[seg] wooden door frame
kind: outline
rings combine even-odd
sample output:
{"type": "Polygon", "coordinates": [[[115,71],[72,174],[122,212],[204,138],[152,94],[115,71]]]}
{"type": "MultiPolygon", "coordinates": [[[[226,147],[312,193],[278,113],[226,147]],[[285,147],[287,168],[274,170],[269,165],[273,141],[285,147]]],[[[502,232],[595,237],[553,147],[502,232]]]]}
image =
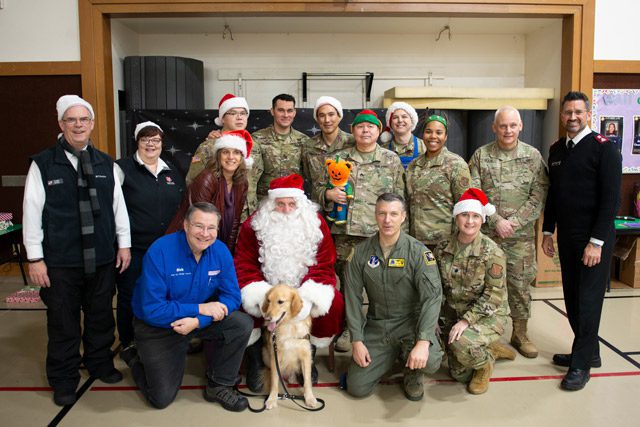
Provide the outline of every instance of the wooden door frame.
{"type": "Polygon", "coordinates": [[[117,17],[171,16],[209,16],[217,14],[226,14],[259,16],[288,15],[302,16],[307,15],[328,17],[343,16],[440,16],[475,17],[562,18],[562,49],[561,94],[571,90],[580,90],[590,95],[593,86],[595,7],[595,0],[281,0],[277,1],[253,0],[249,2],[226,0],[78,0],[81,56],[81,70],[83,97],[93,105],[97,119],[92,138],[98,148],[114,156],[116,152],[114,117],[114,104],[110,18],[117,17]]]}

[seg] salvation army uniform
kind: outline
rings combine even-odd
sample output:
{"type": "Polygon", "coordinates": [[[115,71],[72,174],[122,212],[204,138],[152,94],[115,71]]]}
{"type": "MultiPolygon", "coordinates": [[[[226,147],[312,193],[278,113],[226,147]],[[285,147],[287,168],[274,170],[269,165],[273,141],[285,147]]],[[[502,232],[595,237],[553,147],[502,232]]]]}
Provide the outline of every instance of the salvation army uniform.
{"type": "Polygon", "coordinates": [[[366,395],[392,367],[398,356],[405,360],[418,339],[431,342],[425,373],[433,373],[439,368],[443,351],[436,337],[435,329],[440,310],[442,294],[441,283],[435,259],[429,248],[402,231],[397,242],[386,259],[380,246],[377,234],[356,246],[354,254],[347,267],[345,294],[348,327],[353,341],[362,341],[368,349],[372,362],[367,368],[361,368],[352,360],[347,374],[348,390],[356,395],[366,395]],[[366,316],[362,313],[363,288],[367,293],[369,303],[366,316]]]}
{"type": "Polygon", "coordinates": [[[598,331],[605,289],[610,272],[610,266],[615,238],[614,219],[619,208],[622,164],[619,150],[607,139],[587,127],[572,139],[572,148],[568,147],[567,138],[562,138],[552,145],[548,159],[550,179],[550,186],[544,213],[543,232],[552,234],[557,224],[558,248],[561,265],[564,297],[569,321],[575,336],[572,347],[570,368],[588,370],[593,359],[599,359],[598,331]],[[586,267],[582,261],[583,251],[590,241],[602,245],[601,262],[593,267],[586,267]]]}

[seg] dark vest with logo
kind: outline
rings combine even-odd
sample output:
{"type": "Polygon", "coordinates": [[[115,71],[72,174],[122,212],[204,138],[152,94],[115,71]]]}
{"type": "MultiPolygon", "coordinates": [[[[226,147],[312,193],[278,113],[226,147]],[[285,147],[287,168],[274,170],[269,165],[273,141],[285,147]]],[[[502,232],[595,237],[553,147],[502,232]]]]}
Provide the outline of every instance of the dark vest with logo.
{"type": "MultiPolygon", "coordinates": [[[[78,175],[59,142],[56,145],[31,157],[39,168],[45,192],[45,201],[42,217],[42,227],[44,232],[43,247],[45,262],[52,267],[80,267],[84,265],[79,212],[77,179],[78,175]]],[[[115,182],[113,171],[113,159],[89,145],[87,149],[90,154],[94,172],[97,195],[100,205],[100,216],[94,217],[96,261],[97,266],[106,264],[114,260],[116,239],[113,206],[113,194],[115,182]]]]}
{"type": "Polygon", "coordinates": [[[175,214],[183,197],[184,187],[184,179],[173,166],[168,163],[170,170],[164,170],[159,173],[157,178],[143,165],[130,156],[116,161],[124,173],[125,177],[122,187],[128,211],[131,229],[132,248],[144,251],[158,238],[164,234],[175,214]]]}

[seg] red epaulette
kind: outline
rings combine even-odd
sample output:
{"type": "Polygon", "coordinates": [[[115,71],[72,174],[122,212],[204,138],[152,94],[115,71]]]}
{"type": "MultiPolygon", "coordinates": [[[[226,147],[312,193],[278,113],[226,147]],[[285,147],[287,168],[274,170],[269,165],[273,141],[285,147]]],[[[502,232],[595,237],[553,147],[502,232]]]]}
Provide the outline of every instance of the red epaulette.
{"type": "Polygon", "coordinates": [[[598,143],[603,144],[608,142],[612,142],[609,139],[604,136],[600,134],[596,134],[595,137],[595,139],[598,143]]]}

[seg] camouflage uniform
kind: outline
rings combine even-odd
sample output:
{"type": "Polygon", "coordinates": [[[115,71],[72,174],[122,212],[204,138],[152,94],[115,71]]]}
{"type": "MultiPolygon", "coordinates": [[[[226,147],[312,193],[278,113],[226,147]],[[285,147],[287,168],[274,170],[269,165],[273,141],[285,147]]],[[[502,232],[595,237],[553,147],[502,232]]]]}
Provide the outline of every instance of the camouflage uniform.
{"type": "Polygon", "coordinates": [[[326,183],[328,180],[326,169],[325,160],[335,155],[337,151],[353,147],[355,145],[355,141],[352,135],[340,130],[335,140],[331,145],[327,145],[324,140],[321,133],[304,141],[302,149],[302,168],[303,176],[308,184],[309,188],[310,199],[322,205],[324,204],[324,193],[326,189],[326,183]]]}
{"type": "Polygon", "coordinates": [[[433,373],[439,369],[442,356],[442,350],[436,336],[435,330],[442,299],[442,289],[435,258],[423,244],[401,231],[398,241],[386,260],[380,246],[378,236],[374,235],[356,247],[354,254],[347,267],[347,278],[349,285],[345,291],[347,322],[353,341],[362,341],[368,349],[372,362],[367,368],[361,368],[352,360],[349,367],[347,378],[348,383],[347,392],[357,396],[368,395],[381,377],[391,369],[395,361],[400,357],[404,363],[417,340],[427,340],[431,343],[426,367],[422,369],[422,373],[433,373]],[[366,290],[369,303],[366,318],[362,312],[363,290],[366,290]]]}
{"type": "MultiPolygon", "coordinates": [[[[387,144],[383,143],[379,144],[383,147],[395,152],[399,156],[413,156],[414,137],[413,134],[408,144],[404,145],[396,143],[395,140],[393,140],[387,144]]],[[[418,151],[417,155],[421,155],[425,153],[426,149],[424,142],[421,138],[417,138],[418,151]]]]}
{"type": "Polygon", "coordinates": [[[410,225],[410,234],[428,246],[434,246],[443,239],[448,239],[454,231],[453,207],[460,197],[469,187],[471,181],[468,166],[462,158],[443,147],[442,151],[433,159],[428,159],[426,155],[422,155],[411,162],[407,169],[407,189],[410,225]]]}
{"type": "Polygon", "coordinates": [[[483,190],[492,204],[496,207],[496,213],[487,218],[487,224],[483,225],[483,231],[499,245],[507,257],[507,279],[508,297],[512,319],[526,319],[530,317],[531,306],[530,285],[537,273],[535,236],[535,223],[543,208],[549,183],[544,162],[538,150],[518,140],[516,148],[509,151],[501,150],[497,142],[493,142],[478,149],[471,158],[469,164],[472,180],[472,186],[483,190]],[[511,237],[504,239],[499,238],[495,231],[496,222],[501,219],[506,219],[515,224],[514,233],[511,237]]]}
{"type": "MultiPolygon", "coordinates": [[[[349,200],[347,220],[346,224],[333,224],[331,230],[335,238],[337,257],[336,272],[344,284],[344,275],[345,261],[356,245],[377,232],[377,224],[375,218],[375,203],[379,195],[386,192],[394,193],[405,196],[404,169],[397,155],[377,145],[372,153],[360,153],[355,147],[337,152],[341,159],[352,162],[353,166],[350,175],[350,181],[353,187],[354,197],[349,200]]],[[[324,204],[325,210],[331,210],[332,203],[324,204]]],[[[327,182],[320,182],[323,186],[327,182]]]]}
{"type": "Polygon", "coordinates": [[[189,187],[198,175],[203,170],[210,159],[213,158],[213,147],[215,143],[215,139],[207,139],[198,146],[191,160],[191,163],[185,179],[187,187],[188,185],[189,187]]]}
{"type": "Polygon", "coordinates": [[[302,148],[303,142],[307,139],[306,135],[292,128],[289,133],[285,135],[281,135],[277,133],[272,125],[266,128],[253,132],[252,137],[254,142],[252,154],[254,158],[254,167],[251,172],[254,182],[257,182],[256,189],[258,203],[268,195],[269,185],[272,179],[289,175],[293,173],[301,174],[302,164],[302,148]],[[254,168],[258,160],[260,156],[260,168],[254,168]]]}
{"type": "Polygon", "coordinates": [[[468,383],[474,370],[480,368],[488,362],[494,363],[494,357],[488,349],[488,345],[497,340],[503,335],[509,312],[504,271],[506,267],[506,261],[504,253],[495,242],[480,232],[475,240],[467,245],[460,244],[456,237],[440,242],[437,246],[435,254],[438,264],[443,287],[444,301],[442,312],[444,319],[444,336],[447,337],[454,324],[463,319],[469,321],[469,326],[462,334],[459,340],[447,345],[448,362],[451,376],[462,383],[468,383]]]}

